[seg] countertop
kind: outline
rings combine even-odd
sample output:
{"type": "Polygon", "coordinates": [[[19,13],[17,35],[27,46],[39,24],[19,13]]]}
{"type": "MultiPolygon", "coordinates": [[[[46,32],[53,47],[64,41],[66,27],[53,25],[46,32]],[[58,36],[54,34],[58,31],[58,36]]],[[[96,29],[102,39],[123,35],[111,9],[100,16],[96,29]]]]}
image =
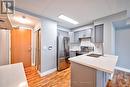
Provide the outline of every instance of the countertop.
{"type": "Polygon", "coordinates": [[[78,56],[74,57],[68,59],[72,62],[73,62],[81,64],[86,66],[91,67],[95,69],[109,73],[113,73],[114,71],[114,69],[116,65],[118,58],[118,56],[110,55],[106,55],[98,57],[98,58],[87,56],[87,54],[85,54],[83,55],[78,56]]]}
{"type": "Polygon", "coordinates": [[[28,82],[27,84],[26,76],[24,71],[23,64],[21,63],[16,63],[18,64],[13,64],[0,66],[0,87],[28,87],[28,82]]]}

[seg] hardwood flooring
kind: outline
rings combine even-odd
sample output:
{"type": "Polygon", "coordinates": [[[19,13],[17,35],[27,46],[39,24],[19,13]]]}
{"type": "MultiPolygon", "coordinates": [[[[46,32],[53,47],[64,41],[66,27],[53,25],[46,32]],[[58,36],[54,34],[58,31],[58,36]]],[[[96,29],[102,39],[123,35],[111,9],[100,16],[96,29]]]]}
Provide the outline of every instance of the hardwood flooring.
{"type": "Polygon", "coordinates": [[[59,58],[59,59],[58,63],[59,61],[58,65],[59,63],[58,70],[63,70],[70,67],[70,61],[67,59],[63,58],[59,58]]]}
{"type": "Polygon", "coordinates": [[[31,68],[26,68],[25,71],[27,78],[29,86],[30,87],[70,87],[70,69],[69,68],[65,70],[58,72],[58,71],[46,76],[42,77],[40,77],[35,68],[36,67],[29,67],[31,68]]]}
{"type": "MultiPolygon", "coordinates": [[[[40,77],[35,68],[36,67],[28,67],[30,68],[26,68],[25,71],[27,78],[29,86],[30,87],[70,87],[70,68],[67,69],[59,72],[58,71],[46,76],[42,77],[40,77]]],[[[108,81],[108,85],[105,87],[130,87],[130,73],[123,72],[118,70],[115,70],[115,71],[112,81],[108,81]]]]}

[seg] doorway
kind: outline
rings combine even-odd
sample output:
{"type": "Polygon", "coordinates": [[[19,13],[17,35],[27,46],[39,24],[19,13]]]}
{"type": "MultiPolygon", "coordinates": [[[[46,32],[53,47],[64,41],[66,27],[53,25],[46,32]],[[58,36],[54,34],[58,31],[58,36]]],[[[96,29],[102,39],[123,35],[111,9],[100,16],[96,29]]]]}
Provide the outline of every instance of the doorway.
{"type": "Polygon", "coordinates": [[[14,64],[12,63],[17,63],[22,62],[25,68],[28,67],[32,66],[31,65],[31,32],[33,31],[26,29],[12,29],[11,32],[11,63],[14,64]]]}
{"type": "Polygon", "coordinates": [[[35,34],[35,65],[37,69],[37,70],[41,71],[41,67],[40,69],[41,65],[41,30],[40,29],[36,31],[35,34]]]}

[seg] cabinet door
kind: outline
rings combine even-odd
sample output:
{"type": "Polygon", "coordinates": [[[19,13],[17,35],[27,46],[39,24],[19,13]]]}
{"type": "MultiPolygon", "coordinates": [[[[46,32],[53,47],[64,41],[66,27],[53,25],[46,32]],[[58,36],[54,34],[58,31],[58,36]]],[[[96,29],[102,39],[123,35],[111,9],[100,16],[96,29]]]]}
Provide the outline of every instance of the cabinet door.
{"type": "Polygon", "coordinates": [[[70,42],[70,43],[74,43],[74,32],[69,32],[70,42]]]}
{"type": "Polygon", "coordinates": [[[95,33],[94,29],[95,28],[91,29],[91,42],[95,42],[95,33]]]}
{"type": "Polygon", "coordinates": [[[78,38],[81,38],[86,37],[86,30],[80,30],[82,31],[78,31],[78,38]]]}
{"type": "Polygon", "coordinates": [[[83,36],[84,31],[83,33],[83,31],[79,31],[78,34],[79,35],[78,38],[82,38],[83,36]]]}
{"type": "Polygon", "coordinates": [[[79,32],[74,32],[74,41],[75,43],[79,43],[79,32]]]}
{"type": "Polygon", "coordinates": [[[87,32],[88,31],[84,30],[80,33],[82,33],[82,38],[86,37],[87,36],[87,32]]]}
{"type": "Polygon", "coordinates": [[[86,29],[85,33],[86,35],[86,37],[91,37],[91,29],[86,29]]]}
{"type": "Polygon", "coordinates": [[[79,31],[79,38],[90,37],[91,37],[91,29],[84,29],[86,30],[79,31]]]}
{"type": "Polygon", "coordinates": [[[104,25],[102,24],[100,25],[96,25],[94,29],[93,30],[93,42],[98,43],[103,43],[103,35],[104,25]]]}

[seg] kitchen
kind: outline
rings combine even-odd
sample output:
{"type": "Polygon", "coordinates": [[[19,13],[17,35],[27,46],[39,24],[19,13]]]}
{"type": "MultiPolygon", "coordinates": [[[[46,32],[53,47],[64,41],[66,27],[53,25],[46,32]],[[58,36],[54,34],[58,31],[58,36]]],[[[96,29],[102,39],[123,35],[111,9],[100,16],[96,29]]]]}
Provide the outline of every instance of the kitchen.
{"type": "MultiPolygon", "coordinates": [[[[105,86],[109,80],[112,80],[114,72],[115,69],[129,72],[129,70],[121,68],[117,65],[117,62],[121,59],[118,59],[118,56],[115,56],[116,49],[115,48],[115,34],[116,32],[115,25],[113,25],[113,22],[122,20],[124,16],[125,12],[123,12],[121,13],[112,15],[95,21],[94,24],[90,24],[90,25],[78,28],[74,30],[71,30],[70,34],[68,36],[70,35],[70,40],[73,40],[71,41],[70,42],[70,48],[69,52],[70,54],[70,58],[67,59],[71,61],[71,86],[74,87],[84,87],[88,86],[95,87],[105,87],[105,86]],[[82,46],[85,48],[87,48],[87,51],[81,52],[82,46]],[[86,81],[90,82],[93,81],[93,85],[91,85],[86,81]],[[85,79],[85,77],[86,76],[92,79],[85,79]],[[89,72],[88,75],[85,74],[85,73],[89,72]],[[98,81],[99,78],[103,80],[98,81]],[[89,74],[89,73],[93,73],[94,74],[89,74]],[[88,62],[89,60],[90,62],[90,63],[88,62]],[[91,72],[88,71],[91,70],[91,72]],[[93,77],[94,75],[96,77],[93,77]],[[109,31],[108,29],[109,27],[109,31]],[[85,75],[84,77],[84,73],[85,75]],[[90,77],[91,75],[92,77],[90,77]],[[82,32],[83,31],[85,32],[82,32]],[[111,55],[108,55],[109,54],[111,55]],[[95,71],[96,70],[98,71],[95,71]]],[[[127,25],[122,25],[125,26],[127,25]]]]}
{"type": "Polygon", "coordinates": [[[62,51],[62,55],[60,55],[58,55],[63,57],[64,56],[63,54],[65,53],[64,51],[67,49],[69,57],[72,57],[88,53],[94,50],[94,43],[93,45],[92,40],[93,36],[92,38],[92,32],[93,26],[91,25],[88,26],[83,29],[70,31],[68,30],[67,32],[67,29],[64,29],[59,27],[58,30],[58,36],[60,41],[59,41],[60,43],[57,45],[62,45],[57,47],[59,47],[59,54],[61,54],[60,51],[61,53],[62,51]],[[64,40],[60,38],[61,37],[68,37],[68,41],[69,40],[67,44],[68,45],[68,49],[66,48],[65,50],[64,45],[64,40]],[[63,43],[61,43],[62,40],[63,40],[63,43]]]}
{"type": "MultiPolygon", "coordinates": [[[[129,84],[129,74],[125,74],[129,71],[129,43],[128,39],[124,39],[125,37],[129,37],[129,21],[130,13],[129,6],[126,1],[121,1],[123,2],[110,0],[96,1],[97,0],[92,1],[78,0],[80,1],[55,0],[55,2],[51,2],[51,0],[43,1],[35,1],[17,0],[16,3],[15,12],[12,16],[12,20],[17,21],[19,25],[11,21],[9,24],[14,25],[13,27],[11,26],[10,30],[2,28],[0,34],[0,42],[2,42],[0,45],[0,73],[0,77],[2,77],[0,83],[4,87],[10,87],[12,83],[16,81],[16,76],[23,79],[17,83],[13,84],[16,85],[11,87],[16,87],[24,81],[25,82],[21,84],[27,87],[40,87],[38,86],[47,87],[81,87],[104,87],[108,84],[114,82],[114,87],[118,86],[118,80],[123,84],[129,84]],[[12,34],[13,29],[14,30],[22,32],[17,36],[12,34]],[[15,58],[19,61],[13,62],[11,60],[15,54],[16,56],[15,58]],[[31,33],[27,34],[28,38],[22,31],[30,31],[31,33]],[[31,20],[32,24],[27,25],[28,20],[31,20]],[[30,46],[25,47],[21,47],[25,44],[30,46]],[[22,73],[16,73],[20,69],[22,73]],[[9,37],[13,35],[14,40],[9,37]],[[7,76],[13,79],[8,80],[7,76]],[[12,50],[12,43],[14,47],[14,50],[12,50]],[[34,8],[33,4],[38,5],[34,8]],[[6,35],[3,33],[7,31],[6,35]],[[26,63],[29,66],[25,66],[26,63]],[[23,24],[19,22],[23,22],[23,24]],[[14,77],[14,73],[16,74],[14,77]],[[7,82],[8,84],[4,84],[7,82]],[[83,8],[80,7],[83,6],[83,8]],[[14,45],[19,44],[20,45],[14,45]]],[[[1,27],[2,25],[2,17],[1,19],[1,27]]]]}
{"type": "MultiPolygon", "coordinates": [[[[59,66],[60,68],[62,65],[62,69],[61,70],[68,68],[70,63],[71,69],[71,87],[105,87],[106,84],[109,79],[112,79],[112,77],[114,70],[115,67],[119,56],[109,55],[104,54],[103,37],[104,28],[104,24],[99,24],[101,25],[95,25],[97,26],[90,25],[77,31],[71,32],[70,31],[71,35],[68,40],[71,40],[67,43],[64,43],[63,45],[67,44],[68,46],[68,51],[67,50],[66,52],[67,48],[64,48],[64,53],[68,52],[68,57],[65,54],[64,59],[65,59],[64,68],[63,67],[63,61],[61,63],[60,60],[61,58],[58,59],[58,69],[60,70],[59,66]],[[99,51],[96,47],[97,43],[100,46],[99,51]],[[101,79],[101,81],[98,81],[98,79],[101,79]],[[71,64],[70,62],[71,60],[71,64]],[[87,78],[88,77],[90,78],[87,78]]],[[[70,35],[66,35],[65,37],[69,36],[70,35]]],[[[63,35],[63,30],[62,33],[61,35],[63,35]]],[[[61,38],[60,40],[62,40],[61,38]]],[[[66,46],[62,46],[64,47],[66,46]]],[[[60,50],[59,52],[61,52],[60,50]]],[[[63,55],[62,58],[63,59],[63,55]]]]}

